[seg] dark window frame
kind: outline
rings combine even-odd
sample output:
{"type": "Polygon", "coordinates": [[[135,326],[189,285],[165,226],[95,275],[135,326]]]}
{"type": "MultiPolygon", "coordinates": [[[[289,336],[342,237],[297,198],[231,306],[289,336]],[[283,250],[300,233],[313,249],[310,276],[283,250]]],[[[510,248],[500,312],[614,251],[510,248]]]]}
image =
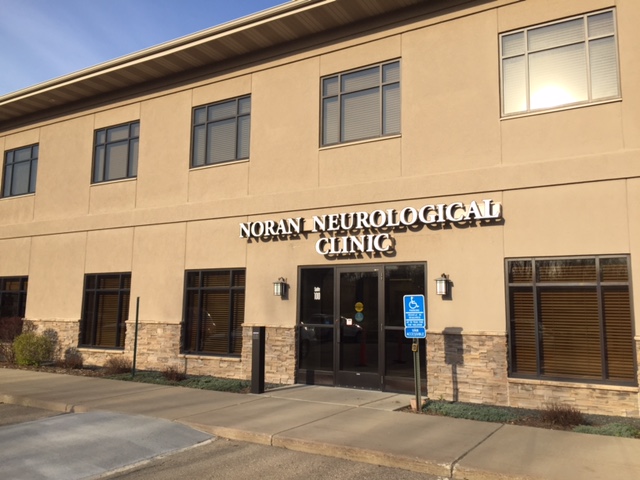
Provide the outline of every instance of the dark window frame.
{"type": "Polygon", "coordinates": [[[320,112],[320,146],[325,147],[385,137],[401,135],[401,65],[400,58],[321,77],[320,82],[320,95],[321,99],[320,112]],[[351,138],[345,138],[345,109],[344,100],[351,96],[375,91],[376,89],[379,109],[377,120],[377,133],[351,138]],[[388,117],[385,108],[385,93],[389,88],[398,86],[397,111],[397,129],[385,130],[386,121],[388,117]],[[350,76],[366,72],[374,69],[378,69],[378,83],[374,86],[370,85],[353,88],[344,87],[350,76]],[[338,132],[328,132],[328,117],[331,113],[327,105],[330,100],[336,100],[337,120],[333,121],[338,132]],[[385,67],[395,66],[397,64],[397,79],[384,81],[385,67]],[[337,85],[337,92],[326,92],[330,89],[329,82],[335,81],[337,85]],[[329,139],[330,134],[333,137],[337,136],[336,140],[329,139]]]}
{"type": "Polygon", "coordinates": [[[14,276],[10,277],[0,277],[0,318],[10,318],[17,317],[24,318],[26,307],[26,303],[28,284],[28,276],[14,276]],[[7,306],[7,296],[17,296],[17,306],[12,302],[11,308],[12,312],[8,312],[9,306],[7,306]],[[18,282],[17,288],[9,288],[8,284],[18,282]]]}
{"type": "Polygon", "coordinates": [[[634,340],[634,322],[630,259],[628,255],[601,255],[594,256],[510,258],[505,260],[506,298],[509,370],[509,378],[515,378],[637,386],[637,361],[634,340]],[[605,277],[609,270],[602,265],[624,263],[626,280],[605,277]],[[597,330],[597,338],[588,337],[590,345],[583,340],[579,346],[583,351],[565,348],[569,339],[588,332],[592,336],[597,330]],[[554,270],[562,261],[576,270],[554,270]],[[586,277],[590,262],[593,262],[593,278],[586,277]],[[624,300],[612,300],[610,308],[608,303],[613,293],[624,300]],[[573,303],[574,309],[568,311],[567,306],[573,303]],[[581,358],[590,360],[588,367],[581,358]],[[567,278],[557,277],[559,272],[567,278]],[[514,269],[518,263],[521,270],[514,269]],[[568,367],[571,357],[574,362],[568,367]],[[544,341],[550,342],[548,349],[544,341]],[[599,367],[600,375],[595,373],[599,367]]]}
{"type": "Polygon", "coordinates": [[[94,135],[94,142],[92,172],[92,184],[98,184],[137,177],[137,172],[139,152],[140,124],[139,120],[128,122],[95,130],[94,135]],[[119,145],[126,145],[127,152],[126,157],[126,174],[122,175],[111,175],[109,172],[109,166],[112,160],[109,156],[109,147],[113,147],[119,145]],[[120,138],[113,140],[109,140],[109,134],[124,127],[128,128],[126,138],[120,138]],[[100,154],[102,150],[102,159],[100,154]]]}
{"type": "Polygon", "coordinates": [[[25,195],[34,194],[36,189],[37,171],[39,151],[39,145],[38,143],[5,151],[3,169],[2,197],[6,198],[25,195]],[[26,190],[15,191],[17,186],[16,181],[17,176],[15,171],[16,167],[22,166],[28,164],[28,185],[26,190]],[[26,150],[30,150],[28,158],[16,160],[16,155],[26,150]]]}
{"type": "Polygon", "coordinates": [[[239,357],[242,351],[242,328],[244,324],[244,315],[246,300],[246,268],[234,268],[232,269],[213,269],[189,270],[185,272],[184,318],[182,325],[183,336],[181,344],[182,353],[186,354],[220,356],[239,357]],[[220,312],[215,310],[212,316],[205,308],[205,297],[208,294],[226,295],[225,303],[219,305],[223,313],[226,307],[226,326],[222,321],[215,322],[220,312]],[[227,284],[210,286],[205,285],[208,275],[220,277],[225,274],[229,277],[227,284]],[[216,345],[225,346],[217,349],[216,345]],[[220,345],[219,339],[224,340],[220,345]],[[213,331],[208,330],[213,327],[213,331]]]}
{"type": "Polygon", "coordinates": [[[249,159],[250,155],[251,131],[251,95],[247,94],[228,99],[194,107],[192,112],[190,168],[196,168],[227,163],[249,159]],[[211,138],[212,128],[229,122],[233,122],[233,140],[234,150],[233,155],[214,160],[214,153],[220,146],[211,138]],[[212,118],[215,109],[221,108],[235,104],[234,113],[212,118]],[[198,147],[201,140],[203,142],[202,149],[198,147]],[[198,136],[200,131],[204,137],[198,136]]]}
{"type": "Polygon", "coordinates": [[[85,274],[82,316],[80,324],[80,347],[124,350],[126,331],[126,320],[128,319],[131,288],[131,273],[127,272],[116,273],[85,274]],[[115,318],[105,318],[100,311],[101,306],[100,299],[109,297],[117,300],[116,313],[115,318]],[[110,337],[109,331],[104,323],[105,320],[115,322],[115,328],[112,335],[114,341],[102,340],[102,336],[110,337]],[[117,279],[117,286],[106,285],[106,281],[117,279]]]}

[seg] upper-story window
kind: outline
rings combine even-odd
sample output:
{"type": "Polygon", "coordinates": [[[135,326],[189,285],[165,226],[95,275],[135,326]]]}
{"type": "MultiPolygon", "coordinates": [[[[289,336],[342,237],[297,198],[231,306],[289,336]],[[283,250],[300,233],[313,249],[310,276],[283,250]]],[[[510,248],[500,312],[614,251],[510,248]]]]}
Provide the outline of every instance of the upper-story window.
{"type": "Polygon", "coordinates": [[[2,197],[8,197],[34,193],[35,191],[37,173],[38,153],[39,148],[37,144],[16,149],[5,152],[5,156],[3,177],[4,179],[2,191],[2,197]]]}
{"type": "Polygon", "coordinates": [[[193,140],[191,166],[198,167],[249,158],[251,111],[251,96],[244,96],[195,108],[193,112],[193,140]]]}
{"type": "Polygon", "coordinates": [[[322,125],[321,142],[322,146],[398,134],[400,133],[400,61],[394,61],[322,78],[322,125]]]}
{"type": "Polygon", "coordinates": [[[95,132],[95,141],[93,175],[93,183],[103,182],[128,178],[135,178],[137,174],[140,124],[138,120],[127,124],[100,129],[95,132]]]}
{"type": "Polygon", "coordinates": [[[584,104],[618,98],[620,94],[614,11],[608,10],[589,14],[559,22],[529,28],[501,35],[502,111],[503,116],[574,105],[584,104]]]}

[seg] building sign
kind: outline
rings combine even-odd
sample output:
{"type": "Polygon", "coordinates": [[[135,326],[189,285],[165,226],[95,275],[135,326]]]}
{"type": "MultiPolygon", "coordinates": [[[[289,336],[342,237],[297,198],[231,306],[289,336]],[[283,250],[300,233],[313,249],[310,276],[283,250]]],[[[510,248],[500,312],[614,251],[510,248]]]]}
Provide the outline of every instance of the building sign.
{"type": "Polygon", "coordinates": [[[466,205],[460,201],[447,204],[429,204],[420,208],[406,207],[400,210],[395,209],[377,210],[370,212],[362,211],[320,215],[307,219],[301,217],[240,223],[240,238],[267,240],[271,238],[285,239],[309,233],[318,233],[322,235],[315,243],[316,253],[323,255],[349,255],[359,253],[383,253],[392,251],[394,244],[390,230],[427,225],[459,224],[476,221],[492,221],[502,218],[501,204],[495,203],[490,198],[479,202],[473,201],[466,205]]]}

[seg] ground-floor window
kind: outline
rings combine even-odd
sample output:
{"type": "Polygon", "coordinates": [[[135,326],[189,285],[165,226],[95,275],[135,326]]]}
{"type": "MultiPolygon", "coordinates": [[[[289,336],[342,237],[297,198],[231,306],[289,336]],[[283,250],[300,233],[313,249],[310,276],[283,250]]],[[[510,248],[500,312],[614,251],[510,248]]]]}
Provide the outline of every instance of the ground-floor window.
{"type": "Polygon", "coordinates": [[[242,344],[242,326],[244,321],[246,273],[244,269],[234,269],[232,270],[212,270],[190,271],[186,272],[185,315],[183,341],[183,353],[189,353],[227,355],[240,355],[242,344]]]}
{"type": "Polygon", "coordinates": [[[626,255],[570,258],[536,258],[507,260],[510,372],[510,376],[555,379],[575,379],[623,384],[636,384],[636,373],[630,293],[629,259],[626,255]]]}
{"type": "Polygon", "coordinates": [[[27,277],[5,277],[0,279],[0,341],[12,342],[15,337],[21,333],[23,320],[25,313],[28,279],[27,277]]]}
{"type": "Polygon", "coordinates": [[[126,322],[129,312],[131,273],[90,274],[85,276],[85,285],[83,307],[83,314],[81,322],[80,341],[81,346],[109,348],[124,348],[126,322]]]}

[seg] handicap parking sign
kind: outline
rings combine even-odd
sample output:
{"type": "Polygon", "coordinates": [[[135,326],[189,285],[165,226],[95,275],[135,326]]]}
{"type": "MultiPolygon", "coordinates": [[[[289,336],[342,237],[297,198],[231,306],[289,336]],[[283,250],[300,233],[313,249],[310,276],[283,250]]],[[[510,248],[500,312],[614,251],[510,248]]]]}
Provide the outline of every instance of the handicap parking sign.
{"type": "Polygon", "coordinates": [[[403,297],[404,309],[405,338],[426,338],[426,321],[425,302],[424,295],[406,295],[403,297]]]}

